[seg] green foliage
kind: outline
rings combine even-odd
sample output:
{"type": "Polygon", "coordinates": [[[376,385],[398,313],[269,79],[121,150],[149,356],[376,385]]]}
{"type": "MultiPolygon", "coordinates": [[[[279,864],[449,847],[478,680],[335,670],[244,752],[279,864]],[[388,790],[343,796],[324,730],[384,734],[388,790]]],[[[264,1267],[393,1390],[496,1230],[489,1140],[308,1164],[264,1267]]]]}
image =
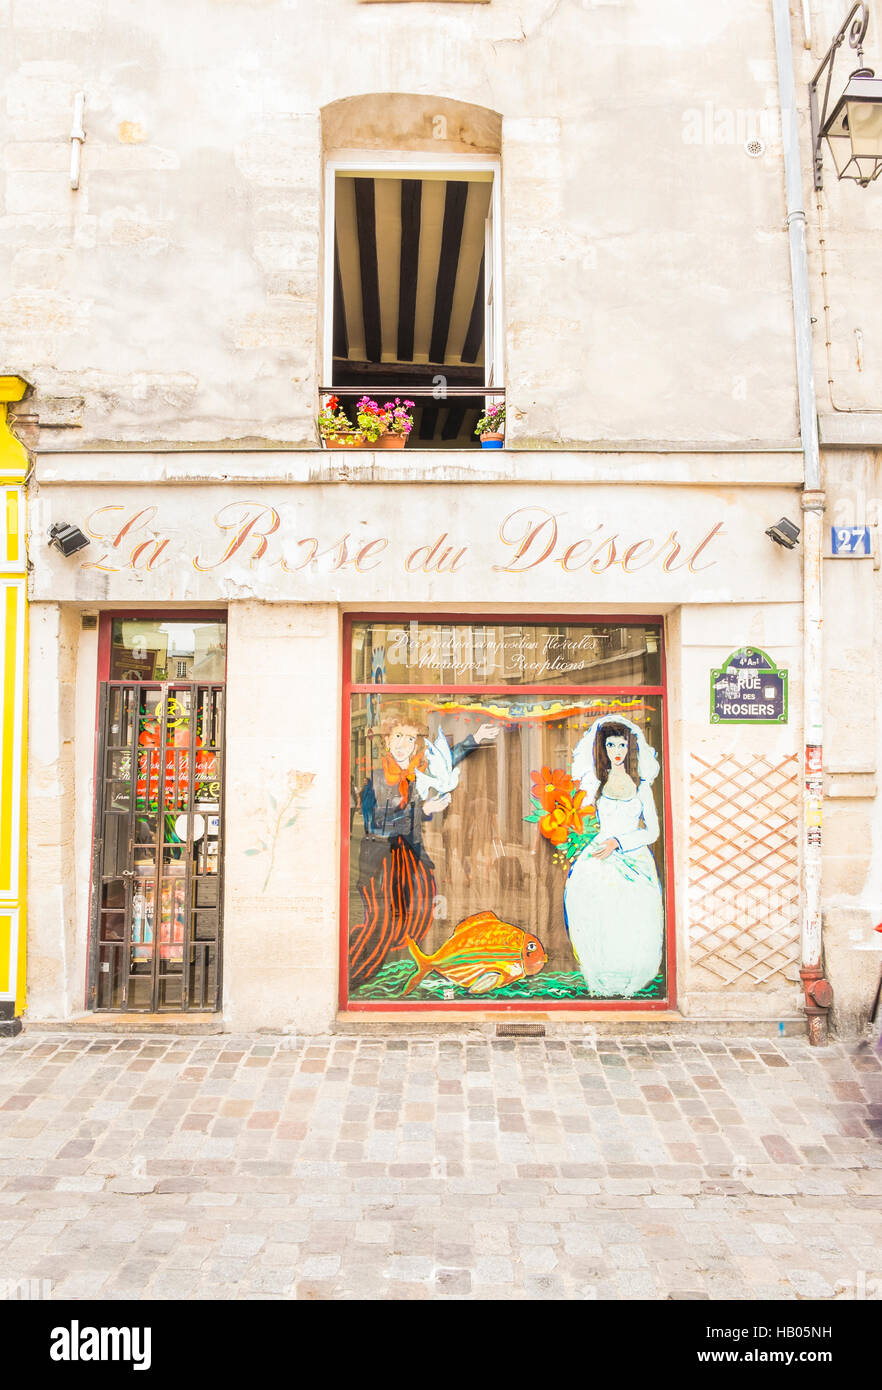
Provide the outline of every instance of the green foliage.
{"type": "Polygon", "coordinates": [[[323,406],[318,417],[318,424],[321,436],[325,439],[332,439],[340,435],[350,434],[354,432],[354,428],[342,408],[338,406],[337,398],[333,396],[323,406]]]}
{"type": "MultiPolygon", "coordinates": [[[[599,831],[599,820],[595,817],[583,820],[583,830],[580,834],[572,826],[566,841],[554,848],[556,852],[565,862],[570,863],[595,839],[599,831]]],[[[531,798],[531,810],[522,818],[529,823],[537,823],[549,813],[535,798],[531,798]]]]}

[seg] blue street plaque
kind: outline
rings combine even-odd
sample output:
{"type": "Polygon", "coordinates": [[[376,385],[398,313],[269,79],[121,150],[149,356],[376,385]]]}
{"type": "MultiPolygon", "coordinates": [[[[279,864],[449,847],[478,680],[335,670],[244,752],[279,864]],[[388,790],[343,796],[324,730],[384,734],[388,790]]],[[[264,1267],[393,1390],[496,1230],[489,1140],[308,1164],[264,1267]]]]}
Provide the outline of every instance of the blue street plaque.
{"type": "Polygon", "coordinates": [[[788,672],[777,668],[767,654],[756,648],[747,647],[734,651],[721,668],[711,671],[710,702],[710,722],[751,723],[786,723],[788,716],[788,672]]]}
{"type": "Polygon", "coordinates": [[[833,527],[831,531],[832,543],[832,555],[838,555],[868,556],[872,554],[870,534],[870,528],[866,526],[850,526],[848,527],[833,527]]]}

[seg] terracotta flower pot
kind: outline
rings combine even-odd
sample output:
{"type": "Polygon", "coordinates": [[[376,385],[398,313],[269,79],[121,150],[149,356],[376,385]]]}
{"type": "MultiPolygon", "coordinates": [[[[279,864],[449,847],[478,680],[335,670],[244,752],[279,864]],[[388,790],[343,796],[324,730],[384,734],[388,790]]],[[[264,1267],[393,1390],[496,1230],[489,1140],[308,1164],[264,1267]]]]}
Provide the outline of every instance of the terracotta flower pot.
{"type": "Polygon", "coordinates": [[[480,437],[481,448],[486,448],[501,449],[504,444],[504,433],[482,433],[480,437]]]}
{"type": "Polygon", "coordinates": [[[354,431],[353,433],[341,434],[330,436],[324,436],[322,441],[325,448],[329,449],[352,448],[360,448],[365,446],[365,442],[364,437],[354,431]]]}
{"type": "Polygon", "coordinates": [[[407,435],[389,432],[379,437],[374,447],[378,449],[400,449],[404,448],[407,442],[407,435]]]}

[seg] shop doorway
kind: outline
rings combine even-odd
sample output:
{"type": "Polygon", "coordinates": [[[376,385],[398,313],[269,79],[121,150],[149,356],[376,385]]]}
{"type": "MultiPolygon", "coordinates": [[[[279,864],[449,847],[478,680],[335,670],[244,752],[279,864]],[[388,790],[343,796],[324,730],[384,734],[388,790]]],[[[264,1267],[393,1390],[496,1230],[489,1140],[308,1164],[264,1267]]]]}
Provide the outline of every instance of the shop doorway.
{"type": "MultiPolygon", "coordinates": [[[[144,1012],[211,1012],[220,1007],[222,944],[224,680],[110,679],[100,683],[88,1005],[95,1011],[144,1012]]],[[[133,664],[169,675],[200,664],[199,635],[194,643],[195,655],[179,655],[182,625],[114,619],[110,630],[111,672],[133,664]]],[[[210,660],[200,659],[208,674],[224,674],[224,644],[222,636],[210,660]]],[[[189,624],[190,628],[212,628],[223,635],[223,624],[189,624]]]]}

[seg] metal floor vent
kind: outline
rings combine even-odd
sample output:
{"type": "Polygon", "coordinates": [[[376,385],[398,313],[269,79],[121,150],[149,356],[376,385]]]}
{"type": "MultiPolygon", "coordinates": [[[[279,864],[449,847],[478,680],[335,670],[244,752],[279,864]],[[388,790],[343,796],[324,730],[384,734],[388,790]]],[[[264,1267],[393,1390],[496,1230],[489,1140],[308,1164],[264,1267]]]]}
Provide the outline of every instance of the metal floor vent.
{"type": "Polygon", "coordinates": [[[546,1032],[545,1025],[540,1023],[525,1023],[511,1022],[497,1024],[496,1031],[496,1037],[529,1036],[545,1037],[546,1032]]]}

